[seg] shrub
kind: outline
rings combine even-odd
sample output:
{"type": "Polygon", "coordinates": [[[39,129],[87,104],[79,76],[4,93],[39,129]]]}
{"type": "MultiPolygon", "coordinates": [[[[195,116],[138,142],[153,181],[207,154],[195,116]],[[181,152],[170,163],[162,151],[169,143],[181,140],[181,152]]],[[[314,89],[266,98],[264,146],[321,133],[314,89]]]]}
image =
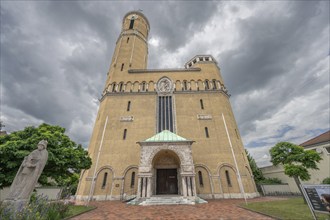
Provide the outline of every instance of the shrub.
{"type": "Polygon", "coordinates": [[[326,178],[322,181],[322,184],[330,184],[330,177],[328,177],[326,178]]]}
{"type": "Polygon", "coordinates": [[[280,179],[276,178],[266,178],[258,182],[258,184],[282,184],[282,181],[280,179]]]}
{"type": "Polygon", "coordinates": [[[20,211],[15,213],[15,210],[12,210],[10,207],[3,205],[0,206],[0,220],[9,220],[13,219],[18,220],[42,220],[46,219],[57,220],[63,219],[68,211],[69,205],[61,202],[49,202],[47,197],[43,196],[36,196],[35,198],[31,199],[29,204],[20,211]]]}

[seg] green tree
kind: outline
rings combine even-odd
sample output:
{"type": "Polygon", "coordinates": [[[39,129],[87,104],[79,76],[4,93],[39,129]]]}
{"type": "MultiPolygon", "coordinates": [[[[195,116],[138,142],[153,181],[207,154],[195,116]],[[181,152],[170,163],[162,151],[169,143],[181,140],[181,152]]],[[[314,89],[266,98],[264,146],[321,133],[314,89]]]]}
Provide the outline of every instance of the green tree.
{"type": "Polygon", "coordinates": [[[281,164],[284,166],[284,173],[290,177],[294,178],[295,181],[301,193],[300,184],[300,179],[306,181],[310,179],[310,175],[307,169],[311,169],[318,170],[317,163],[322,159],[316,151],[310,150],[306,150],[302,147],[288,142],[280,142],[270,149],[271,161],[275,166],[281,164]]]}
{"type": "Polygon", "coordinates": [[[250,168],[251,166],[252,173],[254,177],[255,183],[257,183],[257,184],[261,182],[261,181],[265,179],[260,168],[257,165],[254,159],[249,153],[245,148],[245,151],[249,162],[250,168]]]}
{"type": "Polygon", "coordinates": [[[77,185],[78,181],[77,177],[82,169],[88,169],[91,165],[91,160],[86,150],[81,145],[74,142],[65,134],[65,129],[59,126],[54,126],[46,124],[42,124],[38,127],[27,127],[21,131],[17,131],[5,136],[0,136],[0,189],[6,186],[10,186],[25,156],[27,156],[31,151],[35,150],[37,145],[40,140],[44,139],[48,141],[47,149],[48,151],[48,160],[38,182],[43,185],[57,185],[62,186],[77,185]]]}

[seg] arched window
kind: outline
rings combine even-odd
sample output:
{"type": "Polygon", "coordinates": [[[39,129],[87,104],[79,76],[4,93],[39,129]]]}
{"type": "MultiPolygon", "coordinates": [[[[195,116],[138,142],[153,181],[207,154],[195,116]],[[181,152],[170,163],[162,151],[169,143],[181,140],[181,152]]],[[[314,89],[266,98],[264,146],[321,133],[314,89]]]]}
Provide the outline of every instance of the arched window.
{"type": "Polygon", "coordinates": [[[131,177],[131,182],[130,187],[133,188],[135,184],[135,172],[132,172],[131,177]]]}
{"type": "Polygon", "coordinates": [[[123,83],[121,83],[123,82],[119,83],[119,92],[122,92],[123,87],[123,83]]]}
{"type": "Polygon", "coordinates": [[[187,87],[187,81],[183,81],[183,90],[187,90],[188,85],[187,87]]]}
{"type": "Polygon", "coordinates": [[[211,81],[213,82],[213,88],[214,90],[217,89],[216,80],[211,81]]]}
{"type": "Polygon", "coordinates": [[[209,81],[207,79],[205,82],[205,89],[208,90],[209,90],[209,81]]]}
{"type": "Polygon", "coordinates": [[[142,86],[141,91],[145,91],[146,89],[146,83],[144,82],[142,82],[142,86]]]}
{"type": "Polygon", "coordinates": [[[204,184],[203,185],[203,181],[202,172],[200,171],[198,171],[199,183],[202,188],[204,184]]]}
{"type": "Polygon", "coordinates": [[[116,90],[116,83],[113,83],[112,88],[112,92],[115,92],[116,90]]]}
{"type": "Polygon", "coordinates": [[[232,186],[230,177],[228,169],[227,171],[226,169],[225,173],[228,186],[231,187],[232,186]]]}
{"type": "Polygon", "coordinates": [[[134,21],[134,18],[131,18],[130,22],[129,29],[133,29],[135,19],[134,21]]]}
{"type": "Polygon", "coordinates": [[[108,173],[106,171],[104,174],[102,185],[102,189],[105,188],[107,181],[107,177],[108,173]]]}

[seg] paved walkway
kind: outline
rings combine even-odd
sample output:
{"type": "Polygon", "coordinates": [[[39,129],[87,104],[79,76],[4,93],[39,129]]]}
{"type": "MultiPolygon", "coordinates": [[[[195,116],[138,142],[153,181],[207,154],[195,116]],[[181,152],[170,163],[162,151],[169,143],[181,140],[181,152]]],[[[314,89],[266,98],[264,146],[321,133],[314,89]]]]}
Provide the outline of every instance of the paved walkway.
{"type": "MultiPolygon", "coordinates": [[[[221,220],[232,219],[253,220],[258,219],[267,220],[272,218],[250,211],[238,207],[237,205],[245,202],[241,199],[227,199],[225,200],[208,200],[208,204],[186,205],[139,206],[128,205],[119,201],[113,201],[93,202],[89,204],[98,208],[96,209],[71,219],[78,220],[103,220],[108,219],[112,220],[117,219],[140,219],[147,220],[160,219],[164,220],[175,219],[216,219],[221,220]]],[[[261,197],[263,198],[249,199],[248,202],[265,202],[280,199],[273,197],[261,197]]]]}

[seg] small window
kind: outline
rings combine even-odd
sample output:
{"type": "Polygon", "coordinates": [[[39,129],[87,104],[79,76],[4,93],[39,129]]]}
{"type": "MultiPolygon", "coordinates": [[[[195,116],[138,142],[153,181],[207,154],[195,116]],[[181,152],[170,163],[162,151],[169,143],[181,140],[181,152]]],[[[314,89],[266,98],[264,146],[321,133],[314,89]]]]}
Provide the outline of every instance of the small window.
{"type": "Polygon", "coordinates": [[[200,103],[201,109],[204,109],[203,101],[204,100],[200,99],[200,103]]]}
{"type": "Polygon", "coordinates": [[[128,101],[127,107],[127,111],[131,111],[130,110],[131,101],[128,101]]]}
{"type": "Polygon", "coordinates": [[[193,63],[196,63],[198,61],[195,59],[194,58],[193,63]]]}
{"type": "Polygon", "coordinates": [[[216,80],[211,81],[213,82],[213,88],[214,90],[217,89],[216,80]]]}
{"type": "Polygon", "coordinates": [[[131,177],[131,183],[130,187],[133,188],[135,184],[135,172],[132,172],[131,177]]]}
{"type": "Polygon", "coordinates": [[[121,67],[121,71],[123,71],[124,65],[124,63],[122,63],[121,67]]]}
{"type": "Polygon", "coordinates": [[[107,177],[108,173],[106,171],[104,174],[102,185],[102,189],[105,188],[107,181],[107,177]]]}
{"type": "Polygon", "coordinates": [[[126,140],[127,133],[127,129],[124,129],[123,138],[123,140],[126,140]]]}
{"type": "Polygon", "coordinates": [[[133,29],[134,23],[134,19],[132,19],[131,18],[130,23],[129,29],[133,29]]]}
{"type": "Polygon", "coordinates": [[[209,61],[209,57],[205,57],[205,61],[209,61]]]}
{"type": "Polygon", "coordinates": [[[116,84],[114,83],[112,88],[112,92],[115,92],[116,90],[116,84]]]}
{"type": "Polygon", "coordinates": [[[231,187],[232,186],[229,174],[229,171],[227,170],[226,169],[225,173],[228,186],[231,187]]]}
{"type": "Polygon", "coordinates": [[[205,82],[205,89],[208,90],[209,90],[209,81],[207,79],[205,82]]]}
{"type": "Polygon", "coordinates": [[[206,138],[209,138],[209,134],[208,129],[209,128],[205,127],[205,134],[206,138]]]}
{"type": "Polygon", "coordinates": [[[325,147],[326,150],[329,155],[330,153],[330,147],[325,147]]]}
{"type": "Polygon", "coordinates": [[[203,185],[203,181],[202,172],[200,171],[198,171],[199,183],[202,188],[204,184],[203,185]]]}
{"type": "Polygon", "coordinates": [[[146,83],[144,82],[142,82],[142,91],[145,91],[146,89],[146,83]]]}
{"type": "Polygon", "coordinates": [[[123,83],[120,83],[119,86],[119,92],[122,92],[123,87],[123,83]]]}
{"type": "Polygon", "coordinates": [[[191,67],[192,65],[192,63],[189,63],[188,66],[191,67]]]}
{"type": "Polygon", "coordinates": [[[183,84],[183,90],[187,90],[187,81],[184,81],[183,84]]]}
{"type": "Polygon", "coordinates": [[[129,36],[127,39],[127,44],[129,41],[129,36]]]}

